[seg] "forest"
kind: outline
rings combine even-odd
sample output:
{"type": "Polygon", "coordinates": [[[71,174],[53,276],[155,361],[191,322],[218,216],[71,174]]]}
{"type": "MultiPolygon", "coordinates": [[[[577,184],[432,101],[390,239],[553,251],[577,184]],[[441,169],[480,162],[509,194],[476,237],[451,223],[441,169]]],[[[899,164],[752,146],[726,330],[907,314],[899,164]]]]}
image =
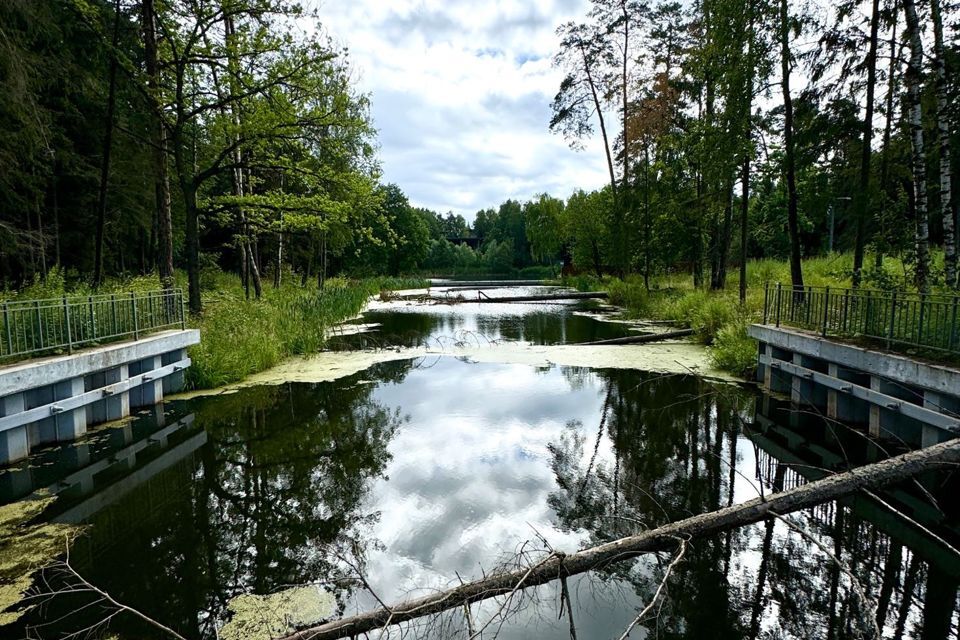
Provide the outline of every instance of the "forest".
{"type": "Polygon", "coordinates": [[[559,25],[555,66],[563,72],[546,126],[578,149],[597,141],[604,154],[582,152],[582,162],[604,167],[610,182],[591,192],[570,184],[570,194],[538,194],[477,212],[474,221],[413,206],[400,186],[383,183],[370,96],[358,90],[347,49],[323,27],[323,18],[290,0],[5,0],[0,7],[0,206],[0,281],[7,291],[44,279],[52,269],[95,288],[109,278],[152,273],[165,288],[185,272],[191,312],[201,311],[201,275],[216,270],[239,274],[249,295],[259,298],[265,282],[317,282],[338,274],[354,276],[466,272],[513,273],[543,265],[568,273],[642,277],[645,286],[661,274],[686,274],[698,289],[724,289],[732,270],[745,298],[747,262],[764,258],[789,261],[791,282],[803,285],[803,259],[843,252],[853,257],[843,277],[851,284],[926,290],[957,287],[952,147],[957,144],[956,7],[941,0],[847,0],[828,6],[785,0],[699,0],[693,3],[592,0],[580,20],[559,25]]]}

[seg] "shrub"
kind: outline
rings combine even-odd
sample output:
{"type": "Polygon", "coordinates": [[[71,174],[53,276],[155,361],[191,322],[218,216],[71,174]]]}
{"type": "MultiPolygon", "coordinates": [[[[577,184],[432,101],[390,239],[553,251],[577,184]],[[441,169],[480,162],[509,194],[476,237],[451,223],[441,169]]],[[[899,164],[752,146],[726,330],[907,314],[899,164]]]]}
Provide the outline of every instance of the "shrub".
{"type": "Polygon", "coordinates": [[[610,303],[625,308],[630,317],[649,317],[651,310],[650,297],[647,293],[642,281],[623,281],[616,279],[608,282],[609,299],[610,303]]]}
{"type": "Polygon", "coordinates": [[[747,322],[739,320],[734,320],[722,326],[718,331],[711,350],[711,359],[714,365],[721,369],[743,377],[750,377],[756,365],[757,351],[757,342],[747,335],[747,322]]]}

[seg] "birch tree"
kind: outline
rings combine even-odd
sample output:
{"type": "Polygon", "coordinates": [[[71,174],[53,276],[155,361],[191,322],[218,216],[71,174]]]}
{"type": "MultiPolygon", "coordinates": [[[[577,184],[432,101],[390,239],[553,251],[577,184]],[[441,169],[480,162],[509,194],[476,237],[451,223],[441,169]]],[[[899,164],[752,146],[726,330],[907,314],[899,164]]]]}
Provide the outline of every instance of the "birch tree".
{"type": "Polygon", "coordinates": [[[922,112],[922,89],[923,47],[917,10],[915,0],[902,0],[906,24],[906,35],[910,44],[910,56],[906,73],[907,99],[907,123],[911,145],[911,159],[914,187],[914,196],[916,216],[915,227],[915,271],[914,275],[917,288],[922,292],[928,291],[930,266],[929,249],[929,231],[927,205],[926,169],[922,112]]]}

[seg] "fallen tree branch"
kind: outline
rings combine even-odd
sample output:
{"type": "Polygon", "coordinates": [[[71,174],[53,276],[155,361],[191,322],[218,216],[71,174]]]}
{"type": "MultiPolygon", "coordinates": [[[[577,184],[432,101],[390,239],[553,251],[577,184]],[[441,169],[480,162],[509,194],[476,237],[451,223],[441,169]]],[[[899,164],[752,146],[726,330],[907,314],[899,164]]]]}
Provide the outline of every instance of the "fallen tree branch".
{"type": "Polygon", "coordinates": [[[432,296],[424,299],[429,301],[448,304],[469,303],[503,303],[526,302],[555,301],[590,299],[605,299],[609,296],[607,292],[600,291],[598,292],[575,292],[521,296],[488,297],[466,298],[461,295],[455,296],[432,296]]]}
{"type": "Polygon", "coordinates": [[[452,281],[448,284],[442,283],[431,284],[430,288],[453,290],[457,289],[490,288],[503,288],[533,286],[551,286],[541,280],[506,280],[502,281],[490,280],[485,281],[452,281]]]}
{"type": "Polygon", "coordinates": [[[354,636],[383,627],[385,623],[395,624],[502,595],[547,583],[563,575],[573,575],[601,568],[611,563],[636,557],[646,553],[669,550],[675,547],[678,539],[691,539],[703,537],[811,507],[869,488],[873,489],[903,480],[929,470],[955,468],[960,462],[960,438],[851,470],[763,498],[758,498],[712,512],[691,517],[636,535],[623,538],[564,556],[552,555],[533,567],[498,573],[446,590],[384,608],[332,621],[287,635],[283,640],[329,640],[354,636]]]}
{"type": "Polygon", "coordinates": [[[691,329],[681,329],[679,330],[649,334],[630,336],[579,343],[575,343],[584,346],[607,345],[617,345],[638,344],[654,342],[690,336],[695,332],[691,329]]]}
{"type": "Polygon", "coordinates": [[[619,640],[626,640],[634,627],[641,622],[646,615],[651,611],[659,599],[662,592],[665,588],[672,571],[684,556],[686,549],[686,540],[681,540],[679,549],[676,555],[665,570],[664,575],[655,592],[651,600],[637,616],[633,619],[624,632],[619,638],[619,640]]]}

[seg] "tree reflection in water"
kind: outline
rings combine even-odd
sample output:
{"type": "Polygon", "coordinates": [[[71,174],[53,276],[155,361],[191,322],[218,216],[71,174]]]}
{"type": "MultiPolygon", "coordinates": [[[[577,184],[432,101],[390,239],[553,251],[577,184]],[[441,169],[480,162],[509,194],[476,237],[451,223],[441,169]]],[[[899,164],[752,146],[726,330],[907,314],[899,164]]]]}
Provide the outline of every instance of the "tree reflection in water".
{"type": "MultiPolygon", "coordinates": [[[[361,563],[368,548],[375,543],[368,529],[380,514],[363,510],[371,479],[381,476],[390,458],[387,445],[404,419],[397,411],[386,409],[371,398],[373,387],[355,376],[334,384],[261,387],[193,402],[197,422],[208,432],[208,441],[199,451],[153,478],[95,515],[87,535],[78,540],[71,553],[74,566],[94,584],[107,585],[114,598],[168,624],[188,638],[213,638],[225,616],[227,601],[242,592],[270,593],[291,585],[326,581],[342,605],[355,587],[344,562],[361,563]]],[[[157,632],[124,615],[111,622],[111,631],[123,637],[153,638],[157,632]]],[[[82,611],[43,631],[44,638],[83,628],[101,613],[82,611]]],[[[365,374],[381,380],[401,380],[411,365],[401,362],[381,365],[365,374]]],[[[42,621],[53,620],[81,603],[60,597],[52,604],[58,611],[44,610],[42,621]]]]}
{"type": "MultiPolygon", "coordinates": [[[[865,638],[864,620],[875,609],[885,637],[957,638],[958,628],[956,600],[959,562],[928,540],[912,537],[908,546],[898,536],[904,528],[891,518],[875,519],[876,510],[859,501],[832,503],[791,516],[797,528],[775,519],[692,543],[668,581],[668,595],[646,626],[660,638],[865,638]],[[870,602],[862,602],[851,580],[856,579],[870,602]],[[839,559],[853,576],[847,574],[833,558],[839,559]],[[800,530],[817,539],[815,545],[800,530]]],[[[635,372],[600,371],[607,385],[606,414],[593,441],[578,424],[570,424],[549,448],[557,489],[548,496],[562,529],[588,531],[586,547],[754,497],[757,490],[778,491],[805,480],[800,473],[747,438],[748,425],[754,422],[752,397],[688,376],[637,376],[635,372]]],[[[609,581],[630,586],[641,603],[650,602],[669,557],[623,562],[603,570],[609,581]]],[[[868,445],[857,436],[842,454],[853,458],[868,445]]],[[[800,452],[838,444],[834,442],[804,442],[800,452]]],[[[571,369],[568,374],[573,384],[583,372],[571,369]]],[[[781,410],[774,418],[789,421],[790,414],[781,410]]],[[[806,437],[826,432],[811,428],[806,437]]]]}

